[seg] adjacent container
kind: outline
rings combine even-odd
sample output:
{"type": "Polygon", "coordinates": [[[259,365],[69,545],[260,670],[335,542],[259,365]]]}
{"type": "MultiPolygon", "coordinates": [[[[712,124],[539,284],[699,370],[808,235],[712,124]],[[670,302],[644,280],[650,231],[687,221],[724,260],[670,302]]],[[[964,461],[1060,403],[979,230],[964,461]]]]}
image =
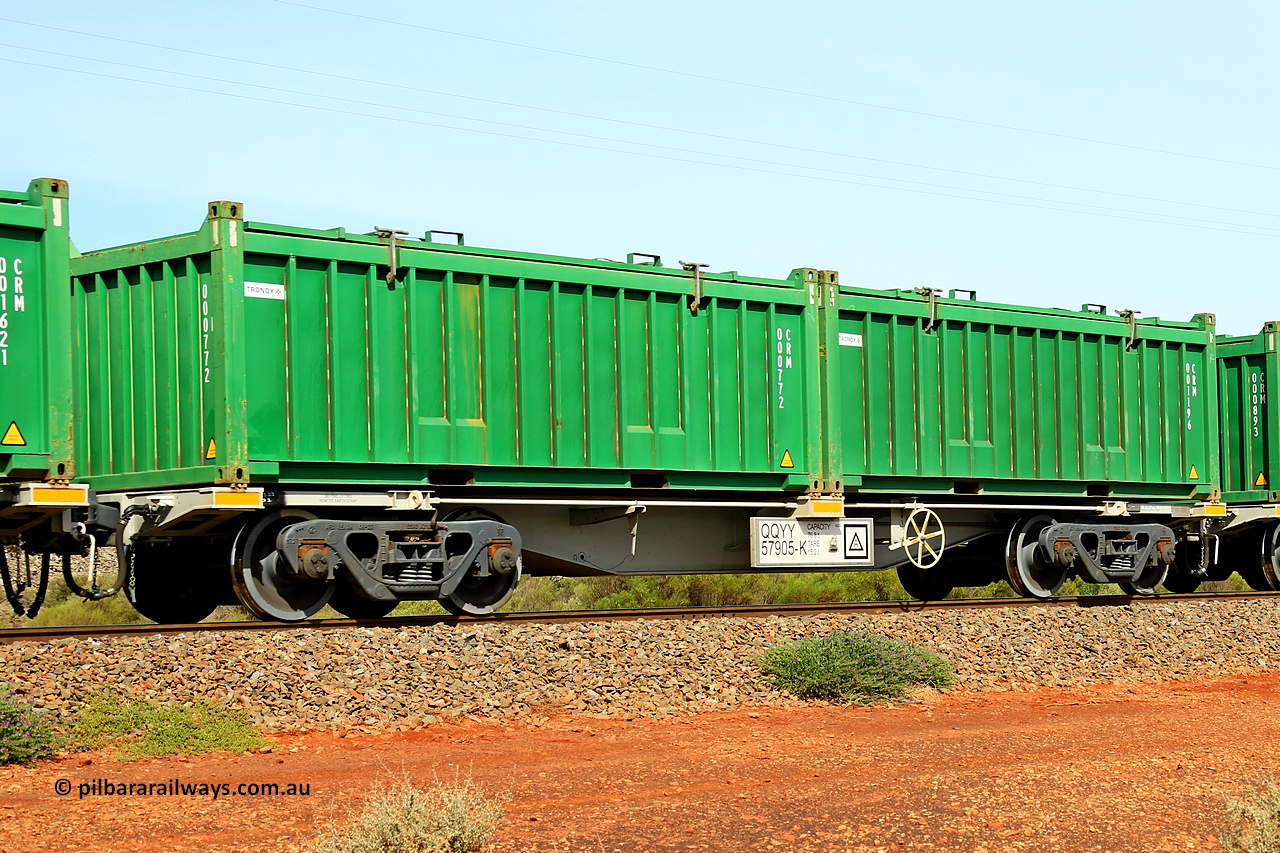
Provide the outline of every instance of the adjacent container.
{"type": "Polygon", "coordinates": [[[1075,311],[982,303],[967,299],[908,291],[878,291],[841,287],[835,340],[826,341],[838,351],[837,392],[827,395],[835,411],[846,491],[1177,499],[1207,499],[1217,494],[1218,412],[1213,315],[1197,315],[1190,323],[1105,315],[1101,305],[1075,311]]]}
{"type": "Polygon", "coordinates": [[[1270,415],[1269,400],[1272,396],[1270,384],[1280,379],[1280,355],[1277,351],[1277,334],[1280,330],[1280,323],[1268,322],[1257,335],[1242,337],[1219,336],[1218,341],[1218,372],[1221,418],[1221,459],[1224,500],[1238,502],[1272,502],[1280,499],[1280,420],[1270,415]]]}
{"type": "Polygon", "coordinates": [[[437,242],[395,239],[389,232],[362,235],[243,222],[240,204],[215,202],[199,232],[87,254],[73,261],[78,402],[77,465],[99,491],[219,483],[425,484],[572,488],[641,487],[805,490],[819,462],[821,408],[814,270],[776,281],[661,267],[658,262],[624,263],[512,253],[437,242]]]}
{"type": "Polygon", "coordinates": [[[0,484],[26,481],[70,479],[75,474],[72,447],[72,305],[68,266],[71,249],[68,233],[67,184],[59,179],[33,180],[26,192],[0,192],[0,484]]]}

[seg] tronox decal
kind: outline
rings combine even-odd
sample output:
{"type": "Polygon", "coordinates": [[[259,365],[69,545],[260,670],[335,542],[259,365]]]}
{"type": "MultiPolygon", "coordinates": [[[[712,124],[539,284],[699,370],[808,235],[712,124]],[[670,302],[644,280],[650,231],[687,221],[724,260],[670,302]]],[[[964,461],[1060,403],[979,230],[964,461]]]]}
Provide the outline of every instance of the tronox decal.
{"type": "Polygon", "coordinates": [[[246,280],[244,283],[244,293],[246,297],[285,300],[285,288],[283,284],[277,284],[257,282],[253,282],[246,280]]]}
{"type": "Polygon", "coordinates": [[[863,347],[863,339],[862,334],[842,332],[838,332],[838,342],[840,346],[859,347],[863,347]]]}

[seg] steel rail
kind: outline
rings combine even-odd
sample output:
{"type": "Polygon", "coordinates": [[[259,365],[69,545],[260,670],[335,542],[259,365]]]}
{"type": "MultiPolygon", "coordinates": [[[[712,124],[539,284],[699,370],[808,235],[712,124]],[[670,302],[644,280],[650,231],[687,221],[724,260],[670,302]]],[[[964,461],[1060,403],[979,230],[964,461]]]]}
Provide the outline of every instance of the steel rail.
{"type": "Polygon", "coordinates": [[[1017,598],[948,599],[927,602],[912,600],[808,603],[775,605],[735,605],[712,607],[679,607],[605,610],[504,612],[483,617],[443,615],[384,617],[376,619],[314,619],[297,622],[206,622],[176,625],[137,624],[23,627],[0,630],[0,644],[27,641],[124,636],[172,636],[181,634],[251,632],[368,627],[392,628],[530,623],[562,623],[641,620],[685,620],[727,618],[761,618],[772,616],[830,615],[853,613],[878,614],[1027,607],[1120,607],[1135,604],[1151,604],[1269,599],[1278,596],[1273,592],[1225,592],[1219,593],[1161,594],[1150,596],[1110,595],[1065,596],[1051,599],[1017,598]]]}

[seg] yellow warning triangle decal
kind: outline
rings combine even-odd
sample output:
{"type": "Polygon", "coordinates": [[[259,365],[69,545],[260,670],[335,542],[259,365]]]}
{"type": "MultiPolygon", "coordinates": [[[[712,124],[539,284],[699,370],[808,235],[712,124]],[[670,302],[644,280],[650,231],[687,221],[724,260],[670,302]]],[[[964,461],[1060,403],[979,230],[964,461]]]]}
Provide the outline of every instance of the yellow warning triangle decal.
{"type": "Polygon", "coordinates": [[[1254,485],[1258,487],[1264,487],[1268,485],[1267,480],[1264,473],[1260,472],[1256,480],[1255,481],[1254,485]]]}
{"type": "Polygon", "coordinates": [[[780,465],[783,468],[794,468],[794,463],[788,449],[785,450],[780,465]]]}
{"type": "Polygon", "coordinates": [[[216,458],[216,446],[214,441],[211,437],[205,456],[207,460],[216,458]]]}
{"type": "Polygon", "coordinates": [[[1194,464],[1191,467],[1189,474],[1189,480],[1198,480],[1199,476],[1196,468],[1194,464]]]}
{"type": "Polygon", "coordinates": [[[0,440],[0,445],[7,446],[25,446],[26,442],[16,423],[12,420],[9,426],[0,440]]]}

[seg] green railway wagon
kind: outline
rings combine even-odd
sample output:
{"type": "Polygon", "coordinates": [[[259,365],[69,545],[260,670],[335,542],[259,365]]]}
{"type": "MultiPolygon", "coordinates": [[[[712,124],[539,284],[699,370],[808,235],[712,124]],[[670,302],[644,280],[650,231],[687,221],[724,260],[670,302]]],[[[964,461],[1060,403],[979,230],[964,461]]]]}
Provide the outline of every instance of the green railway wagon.
{"type": "MultiPolygon", "coordinates": [[[[55,179],[33,180],[26,191],[0,193],[0,543],[39,546],[50,539],[49,519],[67,509],[87,506],[87,487],[69,482],[75,475],[72,442],[71,300],[68,265],[71,248],[68,233],[67,184],[55,179]]],[[[9,573],[1,567],[10,603],[17,601],[9,573]]]]}
{"type": "MultiPolygon", "coordinates": [[[[73,260],[77,365],[77,465],[98,491],[121,495],[121,508],[144,505],[158,489],[179,496],[161,519],[132,516],[134,527],[153,547],[136,549],[136,591],[187,535],[227,535],[256,510],[367,505],[377,490],[391,512],[424,509],[443,490],[569,492],[631,491],[765,493],[778,499],[828,488],[820,469],[821,403],[816,359],[816,319],[809,297],[814,270],[772,280],[664,266],[654,256],[629,256],[627,262],[591,261],[474,248],[435,232],[413,241],[387,229],[364,235],[243,222],[240,204],[215,201],[199,232],[86,254],[73,260]]],[[[314,610],[327,596],[291,605],[257,595],[266,582],[253,576],[239,581],[239,595],[263,615],[286,618],[314,610]]],[[[540,553],[527,537],[524,563],[591,571],[591,558],[540,553]]],[[[192,614],[184,602],[203,598],[189,590],[150,608],[192,614]]],[[[454,527],[480,523],[475,507],[461,507],[449,516],[454,527]]],[[[714,571],[737,565],[736,553],[716,559],[698,555],[714,571]]],[[[368,545],[381,555],[389,546],[386,540],[368,545]]],[[[340,592],[336,606],[357,610],[340,592]]]]}
{"type": "Polygon", "coordinates": [[[908,588],[927,598],[975,570],[999,572],[1025,594],[1050,597],[1073,572],[1152,593],[1173,561],[1180,533],[1200,519],[1198,502],[1216,496],[1216,384],[1200,380],[1213,363],[1212,317],[1177,323],[935,299],[934,295],[842,288],[836,273],[803,268],[780,280],[704,271],[701,263],[664,267],[656,256],[634,255],[619,263],[468,247],[461,235],[438,231],[410,241],[391,228],[360,234],[243,222],[240,204],[215,201],[197,232],[83,255],[73,260],[77,468],[120,515],[131,600],[158,621],[195,620],[223,601],[238,600],[263,618],[302,619],[329,603],[348,615],[377,617],[405,598],[434,598],[458,613],[485,613],[503,605],[523,572],[568,575],[899,569],[908,588]]]}

